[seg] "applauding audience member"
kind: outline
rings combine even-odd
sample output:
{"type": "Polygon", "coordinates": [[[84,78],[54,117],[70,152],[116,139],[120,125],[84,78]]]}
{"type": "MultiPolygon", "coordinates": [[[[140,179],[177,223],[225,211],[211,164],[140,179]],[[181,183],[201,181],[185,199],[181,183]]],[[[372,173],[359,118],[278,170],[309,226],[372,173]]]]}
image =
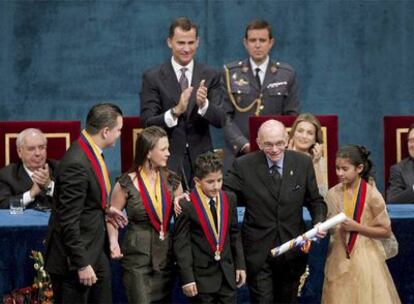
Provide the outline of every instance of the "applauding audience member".
{"type": "Polygon", "coordinates": [[[9,201],[12,199],[22,199],[26,208],[52,208],[52,198],[54,190],[54,184],[53,177],[57,165],[56,161],[47,159],[47,137],[38,129],[29,128],[20,132],[16,140],[16,145],[20,162],[10,164],[0,170],[0,208],[4,209],[9,208],[9,201]]]}
{"type": "Polygon", "coordinates": [[[313,114],[307,113],[303,113],[298,116],[293,124],[289,134],[290,136],[288,148],[294,150],[304,153],[312,158],[319,191],[322,196],[326,195],[328,189],[327,172],[327,167],[326,160],[323,156],[323,139],[321,125],[318,119],[313,114]]]}
{"type": "Polygon", "coordinates": [[[414,203],[414,123],[409,128],[407,141],[408,147],[409,156],[398,163],[390,167],[390,174],[388,187],[387,192],[387,203],[414,203]]]}
{"type": "Polygon", "coordinates": [[[220,83],[220,74],[209,66],[198,62],[194,60],[199,43],[198,26],[186,17],[182,17],[173,21],[170,27],[167,42],[168,46],[171,50],[171,59],[163,64],[145,72],[142,81],[140,110],[141,122],[146,126],[156,125],[164,128],[167,132],[170,145],[171,155],[168,161],[168,168],[182,175],[184,190],[190,190],[193,173],[194,161],[199,154],[213,150],[212,139],[210,135],[210,125],[219,128],[223,127],[225,120],[224,112],[220,109],[222,94],[220,83]]]}

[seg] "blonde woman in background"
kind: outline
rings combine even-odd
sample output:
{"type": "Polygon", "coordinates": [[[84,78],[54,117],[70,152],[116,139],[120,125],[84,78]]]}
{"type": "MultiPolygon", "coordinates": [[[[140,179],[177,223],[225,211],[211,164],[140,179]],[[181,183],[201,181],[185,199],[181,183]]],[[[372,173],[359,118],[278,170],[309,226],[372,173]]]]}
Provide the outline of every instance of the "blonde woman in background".
{"type": "Polygon", "coordinates": [[[327,168],[326,161],[323,156],[323,139],[320,121],[312,114],[308,113],[303,113],[298,116],[293,124],[289,134],[289,144],[288,148],[294,150],[305,153],[311,157],[313,161],[317,182],[320,194],[325,197],[328,189],[327,172],[327,168]]]}

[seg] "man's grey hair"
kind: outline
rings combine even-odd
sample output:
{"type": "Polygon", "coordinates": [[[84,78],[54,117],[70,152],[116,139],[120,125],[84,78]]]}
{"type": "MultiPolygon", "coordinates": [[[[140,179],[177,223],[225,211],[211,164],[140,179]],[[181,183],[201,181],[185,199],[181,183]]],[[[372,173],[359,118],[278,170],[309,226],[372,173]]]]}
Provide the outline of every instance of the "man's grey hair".
{"type": "Polygon", "coordinates": [[[27,137],[25,136],[34,135],[40,134],[44,139],[46,145],[47,143],[47,139],[43,132],[41,130],[34,128],[27,128],[19,133],[16,139],[16,146],[17,148],[21,148],[24,144],[24,139],[27,137]]]}

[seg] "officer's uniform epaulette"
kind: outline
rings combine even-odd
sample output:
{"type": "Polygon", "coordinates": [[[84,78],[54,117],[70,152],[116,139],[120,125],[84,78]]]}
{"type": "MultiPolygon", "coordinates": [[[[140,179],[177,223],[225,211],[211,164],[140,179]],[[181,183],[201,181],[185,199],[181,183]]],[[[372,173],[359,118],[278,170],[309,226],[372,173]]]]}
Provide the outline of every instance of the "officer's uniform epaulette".
{"type": "Polygon", "coordinates": [[[277,67],[277,69],[283,69],[288,70],[294,72],[294,70],[292,66],[288,64],[283,62],[275,61],[272,60],[270,63],[270,65],[273,65],[277,67]]]}
{"type": "Polygon", "coordinates": [[[224,67],[230,70],[236,68],[242,68],[243,64],[243,61],[237,61],[227,64],[225,64],[224,67]]]}

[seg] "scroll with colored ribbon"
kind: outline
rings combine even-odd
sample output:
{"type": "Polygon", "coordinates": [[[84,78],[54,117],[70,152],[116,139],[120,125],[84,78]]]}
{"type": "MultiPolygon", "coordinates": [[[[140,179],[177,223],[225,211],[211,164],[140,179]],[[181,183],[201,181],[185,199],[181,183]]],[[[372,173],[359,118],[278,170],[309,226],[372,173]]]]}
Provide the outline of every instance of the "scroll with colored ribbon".
{"type": "Polygon", "coordinates": [[[99,149],[96,145],[93,140],[85,130],[83,130],[78,140],[78,144],[86,155],[88,159],[91,163],[95,174],[97,178],[99,186],[101,191],[102,207],[104,209],[107,207],[108,199],[111,189],[111,185],[108,171],[104,160],[99,149]]]}
{"type": "Polygon", "coordinates": [[[228,219],[229,208],[228,207],[227,196],[222,190],[216,200],[217,210],[217,229],[207,201],[200,188],[196,186],[196,188],[190,193],[190,198],[194,206],[204,233],[211,248],[214,255],[214,259],[218,262],[221,258],[221,253],[223,249],[227,233],[228,219]]]}
{"type": "Polygon", "coordinates": [[[314,240],[319,230],[323,231],[327,231],[336,225],[343,222],[348,217],[342,212],[327,220],[316,227],[314,227],[303,234],[289,241],[284,243],[281,245],[271,249],[271,256],[278,256],[288,251],[293,248],[298,247],[302,247],[304,243],[310,240],[314,240]]]}

